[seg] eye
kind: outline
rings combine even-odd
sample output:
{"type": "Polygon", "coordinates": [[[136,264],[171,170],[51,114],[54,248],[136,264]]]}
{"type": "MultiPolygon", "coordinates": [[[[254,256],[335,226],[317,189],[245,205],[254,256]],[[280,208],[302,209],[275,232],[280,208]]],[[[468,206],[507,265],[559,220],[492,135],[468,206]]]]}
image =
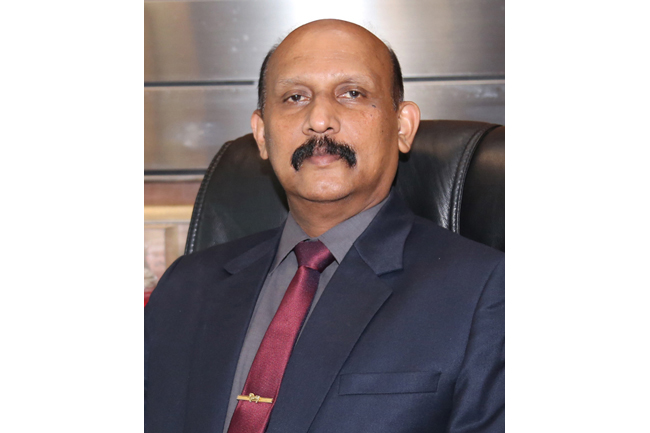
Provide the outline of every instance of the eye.
{"type": "Polygon", "coordinates": [[[353,90],[346,90],[342,93],[340,94],[339,98],[350,101],[355,100],[361,97],[364,97],[364,95],[361,91],[356,89],[351,89],[353,90]]]}
{"type": "Polygon", "coordinates": [[[298,94],[294,94],[288,97],[290,98],[286,99],[292,102],[299,102],[303,100],[304,99],[303,95],[298,94]]]}

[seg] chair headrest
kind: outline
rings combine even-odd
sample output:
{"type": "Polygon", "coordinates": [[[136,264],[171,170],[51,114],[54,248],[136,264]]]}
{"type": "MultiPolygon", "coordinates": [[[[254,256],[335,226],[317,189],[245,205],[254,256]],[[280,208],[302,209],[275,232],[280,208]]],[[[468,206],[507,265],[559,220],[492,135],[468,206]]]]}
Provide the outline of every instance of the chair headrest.
{"type": "MultiPolygon", "coordinates": [[[[503,251],[505,247],[504,212],[504,126],[480,122],[435,120],[421,122],[411,150],[408,155],[401,155],[394,189],[403,197],[414,213],[455,232],[503,251]]],[[[197,196],[188,234],[185,252],[187,254],[267,229],[278,227],[284,220],[288,211],[286,196],[268,161],[261,159],[252,133],[224,144],[209,166],[197,196]]]]}

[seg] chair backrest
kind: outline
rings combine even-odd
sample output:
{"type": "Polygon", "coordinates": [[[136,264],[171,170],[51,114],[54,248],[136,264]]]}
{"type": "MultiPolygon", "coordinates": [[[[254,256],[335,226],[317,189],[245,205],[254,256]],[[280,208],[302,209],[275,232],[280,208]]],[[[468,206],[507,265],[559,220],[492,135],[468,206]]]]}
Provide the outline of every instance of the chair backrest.
{"type": "MultiPolygon", "coordinates": [[[[401,156],[394,188],[406,201],[414,213],[456,233],[503,251],[505,250],[504,190],[505,170],[505,127],[489,123],[466,121],[426,120],[421,122],[410,153],[401,156]]],[[[286,196],[269,163],[261,159],[251,133],[224,144],[209,166],[197,195],[188,234],[185,252],[187,254],[264,230],[277,227],[283,222],[288,211],[286,196]]]]}

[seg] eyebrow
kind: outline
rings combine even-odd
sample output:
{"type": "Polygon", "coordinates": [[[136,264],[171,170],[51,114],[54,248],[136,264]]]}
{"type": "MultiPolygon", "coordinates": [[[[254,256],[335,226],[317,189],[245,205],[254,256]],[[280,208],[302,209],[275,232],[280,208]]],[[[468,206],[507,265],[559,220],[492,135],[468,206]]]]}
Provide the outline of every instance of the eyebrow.
{"type": "MultiPolygon", "coordinates": [[[[359,75],[355,75],[335,74],[337,75],[341,75],[342,80],[337,83],[337,85],[346,84],[354,84],[367,85],[373,82],[372,78],[368,75],[361,74],[359,75]]],[[[299,76],[300,77],[285,78],[281,78],[276,81],[276,85],[288,86],[297,85],[307,85],[307,80],[299,76]]]]}

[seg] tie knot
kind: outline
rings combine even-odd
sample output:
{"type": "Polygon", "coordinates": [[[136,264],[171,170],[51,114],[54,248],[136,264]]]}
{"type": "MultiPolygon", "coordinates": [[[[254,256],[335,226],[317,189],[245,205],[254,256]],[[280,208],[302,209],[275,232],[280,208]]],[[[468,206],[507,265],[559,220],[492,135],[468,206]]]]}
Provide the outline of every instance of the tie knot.
{"type": "Polygon", "coordinates": [[[320,273],[321,272],[334,261],[334,257],[327,247],[322,242],[318,241],[310,242],[299,242],[294,248],[294,251],[296,255],[299,267],[304,266],[316,270],[320,273]]]}

